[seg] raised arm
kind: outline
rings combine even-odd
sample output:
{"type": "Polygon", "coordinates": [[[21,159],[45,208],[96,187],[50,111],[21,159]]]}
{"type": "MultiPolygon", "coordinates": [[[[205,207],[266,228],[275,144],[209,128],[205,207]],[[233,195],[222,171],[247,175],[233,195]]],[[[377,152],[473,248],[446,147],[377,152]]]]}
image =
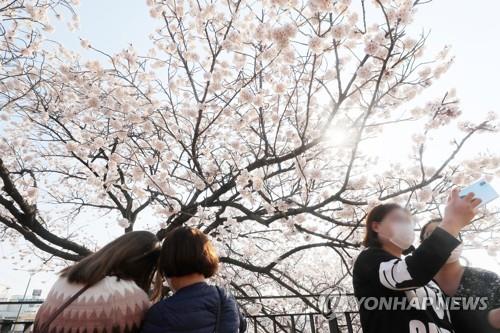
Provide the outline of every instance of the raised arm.
{"type": "Polygon", "coordinates": [[[480,202],[472,193],[463,198],[459,198],[458,189],[454,189],[449,197],[442,224],[411,254],[403,259],[395,256],[379,248],[370,249],[361,254],[355,265],[355,273],[363,279],[375,280],[385,288],[393,290],[405,290],[414,289],[426,285],[436,274],[444,264],[454,248],[461,244],[456,238],[460,230],[471,222],[476,212],[476,208],[480,202]]]}
{"type": "Polygon", "coordinates": [[[460,244],[456,238],[443,229],[437,228],[413,253],[403,259],[395,258],[385,261],[380,261],[378,272],[380,282],[384,287],[394,290],[405,290],[417,288],[426,285],[436,274],[444,264],[454,248],[460,244]]]}

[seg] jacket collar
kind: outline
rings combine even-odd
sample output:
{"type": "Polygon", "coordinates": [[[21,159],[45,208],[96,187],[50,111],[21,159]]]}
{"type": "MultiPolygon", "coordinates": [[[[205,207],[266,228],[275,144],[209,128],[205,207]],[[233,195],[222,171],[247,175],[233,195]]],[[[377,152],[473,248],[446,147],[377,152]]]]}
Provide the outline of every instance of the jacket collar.
{"type": "Polygon", "coordinates": [[[177,290],[174,294],[175,295],[179,293],[182,293],[187,292],[191,290],[195,290],[201,287],[208,285],[205,281],[201,281],[183,287],[177,290]]]}

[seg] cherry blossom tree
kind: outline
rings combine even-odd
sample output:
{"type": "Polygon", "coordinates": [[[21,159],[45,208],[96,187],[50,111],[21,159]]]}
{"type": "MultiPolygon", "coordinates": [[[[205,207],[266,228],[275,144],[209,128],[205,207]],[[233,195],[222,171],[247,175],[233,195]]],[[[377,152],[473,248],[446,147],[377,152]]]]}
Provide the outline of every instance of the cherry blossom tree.
{"type": "MultiPolygon", "coordinates": [[[[411,23],[422,1],[394,0],[363,1],[287,0],[169,1],[147,0],[151,15],[159,27],[149,36],[154,46],[145,53],[130,47],[114,54],[93,46],[92,41],[81,40],[81,46],[92,51],[96,58],[83,60],[79,54],[44,39],[41,31],[50,29],[45,11],[74,10],[68,2],[48,1],[12,1],[1,7],[0,128],[0,222],[4,225],[3,239],[26,249],[26,240],[31,247],[21,257],[35,253],[44,259],[79,260],[100,245],[92,242],[92,233],[80,233],[76,221],[89,212],[112,217],[125,232],[146,227],[160,236],[179,225],[194,225],[212,236],[220,252],[223,266],[220,276],[242,295],[281,294],[313,294],[350,285],[352,259],[360,246],[364,219],[369,209],[380,202],[398,202],[410,209],[421,224],[439,215],[439,208],[452,186],[465,184],[481,176],[489,178],[499,174],[499,156],[485,153],[468,160],[459,156],[463,146],[478,133],[495,131],[498,123],[493,113],[475,123],[462,121],[459,102],[453,91],[417,106],[416,98],[448,69],[453,60],[447,46],[435,56],[424,53],[427,35],[411,33],[411,23]],[[412,123],[412,155],[397,164],[381,168],[369,142],[382,135],[388,126],[412,123]],[[437,164],[428,162],[426,153],[433,138],[439,138],[451,128],[458,129],[437,164]]],[[[492,253],[498,245],[497,211],[483,209],[465,237],[472,246],[487,239],[492,253]]],[[[257,310],[268,311],[278,305],[272,302],[257,310]]],[[[317,307],[309,298],[301,299],[308,306],[317,307]]]]}

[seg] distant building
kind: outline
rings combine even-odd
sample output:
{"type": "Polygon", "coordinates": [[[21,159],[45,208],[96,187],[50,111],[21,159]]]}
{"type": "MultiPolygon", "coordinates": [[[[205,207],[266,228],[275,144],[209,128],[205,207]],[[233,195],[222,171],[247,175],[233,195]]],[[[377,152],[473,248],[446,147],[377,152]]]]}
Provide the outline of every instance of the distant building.
{"type": "MultiPolygon", "coordinates": [[[[16,325],[14,326],[14,330],[12,331],[12,325],[8,322],[17,321],[33,321],[37,311],[41,304],[0,304],[0,332],[29,332],[31,330],[26,328],[24,324],[16,325]]],[[[8,301],[10,302],[23,301],[23,295],[14,295],[10,297],[8,295],[8,291],[3,294],[0,288],[1,301],[8,301]]],[[[41,295],[41,289],[34,289],[31,295],[24,298],[24,301],[38,301],[42,300],[41,295]]]]}

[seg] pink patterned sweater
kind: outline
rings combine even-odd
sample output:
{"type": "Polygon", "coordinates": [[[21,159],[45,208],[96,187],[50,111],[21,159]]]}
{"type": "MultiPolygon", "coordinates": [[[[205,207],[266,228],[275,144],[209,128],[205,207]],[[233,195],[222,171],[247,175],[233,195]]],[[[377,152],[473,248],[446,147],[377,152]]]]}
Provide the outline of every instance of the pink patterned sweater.
{"type": "MultiPolygon", "coordinates": [[[[113,276],[108,276],[95,285],[89,288],[64,310],[52,323],[49,328],[49,332],[65,333],[70,332],[105,333],[139,332],[143,317],[151,304],[146,293],[132,281],[123,280],[113,276]]],[[[59,278],[50,291],[45,301],[37,312],[34,327],[34,333],[38,332],[44,323],[64,302],[81,289],[83,285],[70,283],[64,278],[59,278]]]]}

